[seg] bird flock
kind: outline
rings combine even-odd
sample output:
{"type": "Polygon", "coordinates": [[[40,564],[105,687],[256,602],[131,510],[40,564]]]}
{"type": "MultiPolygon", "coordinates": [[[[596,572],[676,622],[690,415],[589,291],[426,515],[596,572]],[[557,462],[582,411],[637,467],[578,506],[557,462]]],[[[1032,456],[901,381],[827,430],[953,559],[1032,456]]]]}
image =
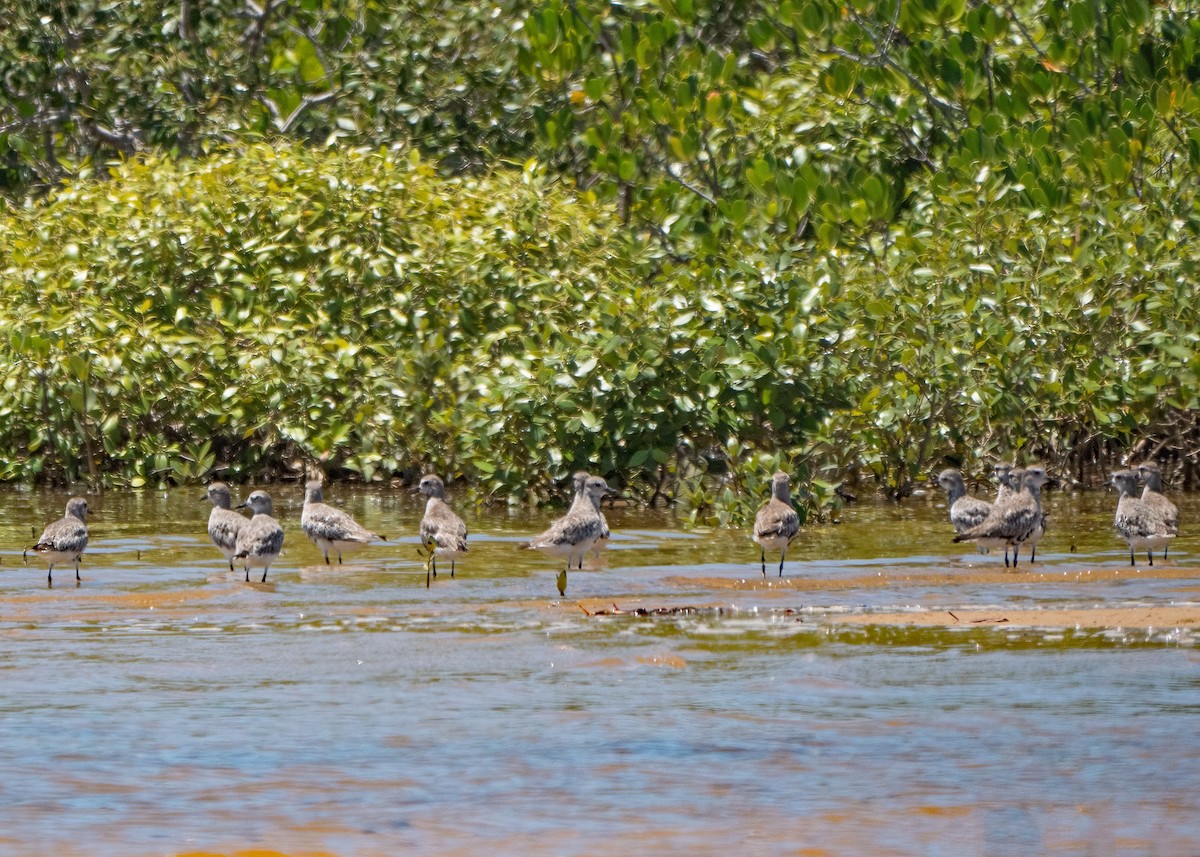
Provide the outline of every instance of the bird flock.
{"type": "MultiPolygon", "coordinates": [[[[956,532],[953,542],[973,541],[982,552],[1004,547],[1006,564],[1016,568],[1021,547],[1028,545],[1030,563],[1036,560],[1036,545],[1045,532],[1047,517],[1042,508],[1041,489],[1047,480],[1045,468],[1035,465],[1020,469],[1004,462],[996,464],[993,471],[999,485],[994,503],[968,496],[961,472],[954,469],[943,470],[937,477],[938,484],[948,493],[949,519],[956,532]]],[[[1111,474],[1109,482],[1119,493],[1114,523],[1117,534],[1129,547],[1131,566],[1136,566],[1136,552],[1146,550],[1149,565],[1153,566],[1154,551],[1161,550],[1165,560],[1170,542],[1178,533],[1178,508],[1164,495],[1161,468],[1152,460],[1111,474]],[[1136,495],[1139,481],[1144,486],[1141,496],[1136,495]]]]}
{"type": "MultiPolygon", "coordinates": [[[[947,468],[935,480],[947,492],[949,517],[955,531],[953,542],[974,542],[981,554],[1003,548],[1005,567],[1017,568],[1022,548],[1027,549],[1029,562],[1036,562],[1036,547],[1046,530],[1047,517],[1042,507],[1041,490],[1049,476],[1039,464],[1021,468],[1001,462],[992,469],[999,487],[993,502],[969,496],[961,471],[947,468]]],[[[265,583],[270,568],[284,550],[284,528],[274,516],[271,495],[257,489],[235,508],[231,488],[223,482],[212,482],[201,499],[212,503],[207,534],[234,571],[241,564],[248,583],[251,569],[262,569],[261,582],[265,583]],[[250,508],[251,518],[239,513],[250,508]]],[[[1179,533],[1178,509],[1164,494],[1161,468],[1151,460],[1111,474],[1109,482],[1119,492],[1114,527],[1129,548],[1131,565],[1136,565],[1136,553],[1144,550],[1152,567],[1156,550],[1166,559],[1171,540],[1179,533]]],[[[605,497],[616,493],[604,479],[581,470],[573,475],[574,500],[566,513],[522,546],[566,561],[556,581],[560,595],[565,595],[568,571],[581,568],[588,551],[598,557],[612,535],[600,506],[605,497]]],[[[468,552],[466,525],[445,500],[445,482],[433,473],[422,477],[416,491],[428,499],[419,530],[421,548],[426,558],[426,585],[437,576],[437,559],[450,560],[450,577],[455,576],[456,560],[468,552]]],[[[341,565],[343,556],[386,537],[366,529],[345,512],[324,502],[322,483],[317,479],[306,484],[300,528],[321,552],[327,565],[332,553],[341,565]]],[[[787,550],[800,531],[800,517],[791,500],[789,475],[781,470],[772,476],[771,495],[755,516],[752,537],[759,544],[762,576],[767,577],[767,552],[780,551],[778,574],[782,578],[787,550]]],[[[23,553],[35,552],[48,566],[47,584],[52,587],[54,565],[75,565],[77,586],[81,582],[79,564],[88,542],[86,498],[72,497],[67,503],[64,517],[47,525],[37,543],[23,553]]]]}

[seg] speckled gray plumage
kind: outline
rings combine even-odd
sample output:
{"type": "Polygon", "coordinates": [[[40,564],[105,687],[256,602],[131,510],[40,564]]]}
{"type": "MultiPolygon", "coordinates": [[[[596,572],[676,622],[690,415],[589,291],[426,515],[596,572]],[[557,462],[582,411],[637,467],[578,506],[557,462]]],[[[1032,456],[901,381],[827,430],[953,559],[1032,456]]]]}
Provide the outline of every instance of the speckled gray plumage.
{"type": "Polygon", "coordinates": [[[1014,469],[1013,464],[1006,462],[998,462],[993,467],[993,475],[998,484],[997,493],[992,505],[1004,501],[1016,491],[1020,489],[1019,484],[1014,490],[1011,480],[1011,474],[1014,469]]]}
{"type": "Polygon", "coordinates": [[[1015,475],[1019,472],[1014,469],[1012,479],[1022,479],[1021,489],[1000,502],[993,504],[993,510],[983,522],[954,537],[955,542],[989,539],[1001,540],[1013,549],[1013,568],[1017,566],[1019,549],[1043,524],[1043,516],[1040,499],[1040,490],[1046,479],[1045,470],[1037,465],[1027,469],[1020,478],[1015,475]]]}
{"type": "Polygon", "coordinates": [[[940,473],[937,480],[940,486],[947,492],[949,518],[957,533],[962,533],[982,523],[993,510],[993,504],[989,502],[968,495],[962,475],[957,469],[946,469],[940,473]]]}
{"type": "Polygon", "coordinates": [[[1173,536],[1161,514],[1149,504],[1136,496],[1137,473],[1128,469],[1112,473],[1110,483],[1120,492],[1114,522],[1119,537],[1129,546],[1131,567],[1136,565],[1135,552],[1141,549],[1147,550],[1149,564],[1153,567],[1153,550],[1165,548],[1173,536]]]}
{"type": "Polygon", "coordinates": [[[468,531],[464,522],[445,501],[444,481],[435,474],[428,474],[421,479],[418,488],[419,492],[428,498],[424,515],[419,528],[421,541],[430,554],[430,567],[436,577],[436,557],[449,557],[451,563],[451,577],[455,574],[455,558],[468,551],[467,542],[468,531]]]}
{"type": "MultiPolygon", "coordinates": [[[[1158,463],[1151,461],[1146,461],[1137,466],[1136,473],[1145,486],[1141,499],[1160,515],[1169,534],[1178,536],[1179,528],[1179,516],[1177,506],[1164,494],[1162,473],[1158,463]]],[[[1163,546],[1163,559],[1167,557],[1167,545],[1163,546]]]]}
{"type": "Polygon", "coordinates": [[[86,499],[79,497],[72,497],[66,504],[64,517],[47,525],[36,544],[27,549],[36,552],[48,565],[48,585],[52,585],[52,573],[54,565],[64,563],[74,563],[77,581],[81,580],[79,572],[79,561],[88,544],[88,531],[86,525],[86,516],[89,510],[86,499]]]}
{"type": "Polygon", "coordinates": [[[552,555],[566,557],[568,570],[576,563],[581,569],[584,555],[592,548],[603,532],[605,525],[597,509],[600,501],[609,490],[604,478],[589,475],[584,481],[584,491],[577,494],[567,514],[553,522],[549,528],[523,547],[539,550],[552,555]]]}
{"type": "MultiPolygon", "coordinates": [[[[601,508],[601,498],[597,497],[594,501],[594,508],[600,519],[600,533],[591,549],[592,556],[599,558],[602,550],[606,547],[611,538],[611,531],[601,508]]],[[[584,471],[578,471],[573,477],[575,485],[575,494],[577,498],[581,496],[587,497],[586,488],[586,482],[590,475],[584,471]]]]}
{"type": "Polygon", "coordinates": [[[761,545],[760,556],[763,577],[766,577],[765,562],[765,551],[778,549],[781,553],[779,575],[782,576],[787,546],[799,531],[799,515],[792,505],[789,489],[789,476],[780,470],[774,474],[772,480],[772,497],[757,511],[753,531],[753,539],[761,545]]]}
{"type": "Polygon", "coordinates": [[[233,557],[236,552],[237,534],[247,519],[242,515],[232,510],[232,498],[229,486],[219,481],[209,484],[204,498],[214,504],[209,516],[207,530],[212,542],[229,562],[230,571],[234,570],[233,557]]]}
{"type": "MultiPolygon", "coordinates": [[[[1040,517],[1034,527],[1022,543],[1029,549],[1031,562],[1036,561],[1036,547],[1045,533],[1047,516],[1042,508],[1040,495],[1039,491],[1038,498],[1038,506],[1040,517]]],[[[1026,471],[1021,468],[1013,468],[1006,476],[1009,489],[1014,492],[1021,490],[1026,471]]]]}
{"type": "Polygon", "coordinates": [[[249,581],[249,568],[260,567],[264,569],[261,581],[265,583],[270,565],[277,559],[282,550],[284,539],[284,531],[276,519],[272,516],[273,506],[269,493],[255,490],[239,508],[250,507],[255,514],[239,529],[234,558],[242,560],[246,570],[246,580],[249,581]]]}
{"type": "Polygon", "coordinates": [[[301,517],[301,529],[323,553],[326,565],[330,563],[329,553],[332,549],[337,554],[338,564],[342,564],[342,556],[375,540],[386,541],[385,537],[368,530],[343,511],[324,503],[321,482],[312,481],[306,484],[305,499],[301,517]]]}

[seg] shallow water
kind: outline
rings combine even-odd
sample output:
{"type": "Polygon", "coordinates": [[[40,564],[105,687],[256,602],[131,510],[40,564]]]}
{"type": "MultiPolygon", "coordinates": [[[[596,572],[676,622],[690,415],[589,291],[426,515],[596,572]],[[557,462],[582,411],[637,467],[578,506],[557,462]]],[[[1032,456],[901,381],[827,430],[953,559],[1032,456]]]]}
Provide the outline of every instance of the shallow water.
{"type": "MultiPolygon", "coordinates": [[[[65,494],[0,490],[0,854],[122,855],[272,851],[345,855],[521,853],[532,856],[619,853],[989,855],[1200,854],[1200,653],[1188,628],[1116,629],[971,626],[922,627],[843,624],[837,620],[866,612],[1200,604],[1200,567],[1185,536],[1171,550],[1172,577],[1137,572],[1111,531],[1111,494],[1049,495],[1050,528],[1031,576],[993,574],[1003,561],[950,542],[940,497],[850,507],[840,525],[804,531],[781,579],[760,576],[757,547],[741,532],[683,532],[666,512],[611,511],[614,540],[605,556],[571,575],[566,599],[556,595],[556,561],[516,549],[553,514],[467,513],[472,547],[453,580],[443,571],[428,590],[415,534],[422,505],[402,492],[334,486],[328,499],[393,540],[363,551],[342,567],[328,567],[299,531],[300,491],[285,485],[274,490],[287,548],[265,584],[245,583],[207,542],[200,489],[96,495],[81,587],[64,568],[48,590],[43,566],[21,566],[21,548],[62,510],[65,494]]],[[[1184,498],[1183,522],[1200,521],[1200,501],[1184,498]]]]}

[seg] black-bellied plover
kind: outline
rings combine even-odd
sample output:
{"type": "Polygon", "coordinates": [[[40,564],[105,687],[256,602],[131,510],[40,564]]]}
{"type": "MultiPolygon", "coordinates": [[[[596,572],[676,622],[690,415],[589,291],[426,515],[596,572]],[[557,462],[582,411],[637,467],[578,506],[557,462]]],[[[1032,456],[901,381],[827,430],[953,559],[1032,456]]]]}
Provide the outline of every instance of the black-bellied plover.
{"type": "Polygon", "coordinates": [[[426,509],[420,525],[420,536],[422,545],[428,553],[427,569],[432,569],[432,575],[436,577],[436,558],[440,556],[449,558],[451,562],[451,577],[455,575],[455,558],[468,551],[467,541],[468,531],[464,522],[445,501],[445,488],[443,480],[435,474],[426,474],[419,482],[418,491],[427,498],[426,509]]]}
{"type": "Polygon", "coordinates": [[[246,581],[249,582],[249,568],[260,567],[264,569],[261,581],[265,583],[270,565],[277,559],[282,550],[284,538],[283,529],[272,515],[273,507],[270,495],[264,491],[258,490],[251,493],[244,503],[240,504],[237,508],[251,508],[254,515],[241,526],[237,537],[234,558],[242,561],[246,570],[246,581]]]}
{"type": "Polygon", "coordinates": [[[205,496],[199,499],[211,501],[213,507],[208,520],[208,533],[213,543],[229,562],[230,571],[234,571],[233,557],[236,552],[236,541],[238,532],[247,519],[232,509],[232,499],[230,487],[222,482],[214,482],[209,485],[205,496]]]}
{"type": "MultiPolygon", "coordinates": [[[[982,523],[993,510],[993,503],[969,496],[960,471],[948,468],[940,473],[937,482],[948,494],[949,518],[957,533],[962,533],[982,523]]],[[[976,539],[976,545],[979,553],[987,553],[990,549],[1003,547],[1006,552],[1006,565],[1008,543],[999,539],[976,539]]]]}
{"type": "MultiPolygon", "coordinates": [[[[1163,490],[1163,479],[1161,469],[1155,461],[1147,461],[1138,465],[1136,471],[1139,478],[1145,485],[1141,499],[1157,512],[1162,518],[1168,533],[1173,536],[1177,536],[1179,527],[1178,509],[1166,496],[1163,490]]],[[[1163,545],[1163,560],[1167,558],[1169,542],[1163,545]]]]}
{"type": "Polygon", "coordinates": [[[766,578],[765,555],[767,550],[780,550],[781,554],[778,576],[782,577],[787,546],[799,531],[799,516],[792,503],[789,491],[789,476],[780,470],[772,476],[772,497],[757,511],[753,531],[753,539],[760,544],[760,556],[763,577],[766,578]]]}
{"type": "MultiPolygon", "coordinates": [[[[596,498],[594,502],[596,511],[600,518],[601,526],[600,534],[593,546],[591,551],[594,557],[599,558],[602,550],[606,547],[611,538],[611,531],[601,508],[601,498],[596,498]]],[[[573,478],[576,497],[586,496],[586,481],[589,475],[586,471],[580,471],[575,473],[573,478]]]]}
{"type": "MultiPolygon", "coordinates": [[[[1039,490],[1037,498],[1040,517],[1038,522],[1023,543],[1028,546],[1030,553],[1030,562],[1036,562],[1036,546],[1044,535],[1047,516],[1042,506],[1040,492],[1039,490]]],[[[1021,490],[1026,470],[1022,468],[1013,468],[1008,472],[1006,479],[1010,492],[1016,492],[1021,490]]]]}
{"type": "MultiPolygon", "coordinates": [[[[1015,485],[1020,478],[1020,489],[1004,500],[993,505],[993,510],[984,521],[972,528],[953,537],[955,542],[989,539],[1001,540],[1012,548],[1012,567],[1017,568],[1020,545],[1026,542],[1043,521],[1040,499],[1040,490],[1046,479],[1046,472],[1041,466],[1030,466],[1019,477],[1017,469],[1010,474],[1010,483],[1015,485]]],[[[1008,563],[1006,551],[1006,568],[1008,563]]]]}
{"type": "Polygon", "coordinates": [[[348,514],[323,502],[322,482],[314,480],[306,483],[304,503],[301,516],[301,529],[323,553],[326,565],[330,564],[329,554],[331,550],[337,554],[338,564],[342,564],[344,554],[348,554],[374,541],[386,541],[386,537],[377,534],[360,525],[348,514]]]}
{"type": "Polygon", "coordinates": [[[88,543],[88,531],[86,525],[86,516],[89,510],[87,500],[81,497],[73,497],[67,501],[64,517],[47,525],[37,543],[29,548],[23,553],[23,557],[30,551],[37,553],[48,565],[48,585],[52,587],[52,572],[54,564],[75,563],[77,586],[80,582],[79,565],[80,559],[88,543]]]}
{"type": "Polygon", "coordinates": [[[1166,522],[1158,511],[1136,495],[1137,472],[1130,470],[1120,470],[1110,475],[1110,483],[1120,492],[1114,522],[1118,534],[1129,546],[1131,566],[1136,566],[1135,552],[1141,548],[1147,551],[1149,565],[1153,567],[1153,551],[1160,548],[1164,549],[1174,535],[1169,531],[1166,522]]]}
{"type": "Polygon", "coordinates": [[[949,518],[957,533],[962,533],[983,522],[994,508],[992,503],[968,495],[962,475],[957,469],[945,469],[937,477],[938,484],[947,492],[949,518]]]}
{"type": "MultiPolygon", "coordinates": [[[[1013,491],[1010,481],[1010,475],[1015,467],[1010,463],[1001,461],[996,463],[993,467],[993,475],[998,484],[996,497],[992,504],[999,503],[1009,496],[1013,491]]],[[[1020,489],[1019,484],[1016,490],[1020,489]]]]}
{"type": "Polygon", "coordinates": [[[548,554],[566,558],[566,568],[558,577],[559,594],[565,594],[566,574],[575,562],[581,569],[584,556],[601,536],[604,526],[598,510],[599,502],[610,490],[605,480],[597,476],[589,476],[583,481],[584,491],[576,497],[566,515],[554,521],[548,529],[528,542],[523,547],[542,551],[548,554]]]}

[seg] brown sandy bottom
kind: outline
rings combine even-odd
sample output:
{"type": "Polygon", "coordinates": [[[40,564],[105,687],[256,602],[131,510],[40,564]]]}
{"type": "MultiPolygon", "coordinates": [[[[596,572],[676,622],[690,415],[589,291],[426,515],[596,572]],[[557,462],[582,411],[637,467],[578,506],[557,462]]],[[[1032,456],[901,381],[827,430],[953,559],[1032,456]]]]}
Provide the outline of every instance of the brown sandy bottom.
{"type": "MultiPolygon", "coordinates": [[[[418,819],[404,832],[379,831],[369,835],[351,825],[328,820],[295,826],[282,821],[267,843],[256,847],[219,845],[171,851],[178,857],[390,857],[397,854],[422,854],[437,857],[477,857],[484,854],[521,854],[527,857],[556,857],[563,854],[598,857],[629,853],[723,857],[727,855],[768,853],[798,857],[834,857],[851,854],[917,857],[934,852],[978,853],[994,842],[1002,812],[998,807],[914,799],[899,807],[882,807],[876,803],[847,800],[844,806],[796,818],[773,809],[743,810],[728,818],[700,819],[688,826],[669,826],[632,806],[613,838],[588,837],[567,827],[538,834],[504,834],[502,838],[474,828],[470,819],[459,814],[418,819]]],[[[1196,854],[1197,841],[1193,826],[1195,806],[1191,801],[1142,807],[1146,817],[1158,821],[1158,833],[1146,826],[1130,831],[1107,819],[1112,806],[1100,799],[1092,804],[1044,807],[1044,829],[1027,831],[1017,844],[1036,854],[1091,855],[1196,854]]],[[[85,849],[57,853],[83,855],[85,849]]]]}
{"type": "MultiPolygon", "coordinates": [[[[1086,598],[1087,584],[1150,580],[1196,581],[1198,576],[1194,569],[1168,567],[1139,569],[1080,569],[1058,572],[977,569],[949,572],[893,572],[834,578],[770,578],[670,577],[664,582],[682,588],[752,593],[783,598],[807,592],[856,591],[908,586],[945,587],[948,591],[965,584],[1005,585],[1080,584],[1080,598],[1086,598]]],[[[1113,629],[1200,628],[1200,582],[1179,588],[1180,601],[1197,601],[1195,605],[1110,606],[1058,608],[974,608],[969,605],[950,611],[944,608],[916,609],[910,611],[815,614],[813,618],[827,624],[952,626],[959,625],[1002,625],[1047,627],[1113,629]]],[[[592,615],[647,614],[728,608],[731,604],[699,600],[682,607],[641,597],[634,599],[584,599],[574,602],[563,602],[592,615]]]]}

